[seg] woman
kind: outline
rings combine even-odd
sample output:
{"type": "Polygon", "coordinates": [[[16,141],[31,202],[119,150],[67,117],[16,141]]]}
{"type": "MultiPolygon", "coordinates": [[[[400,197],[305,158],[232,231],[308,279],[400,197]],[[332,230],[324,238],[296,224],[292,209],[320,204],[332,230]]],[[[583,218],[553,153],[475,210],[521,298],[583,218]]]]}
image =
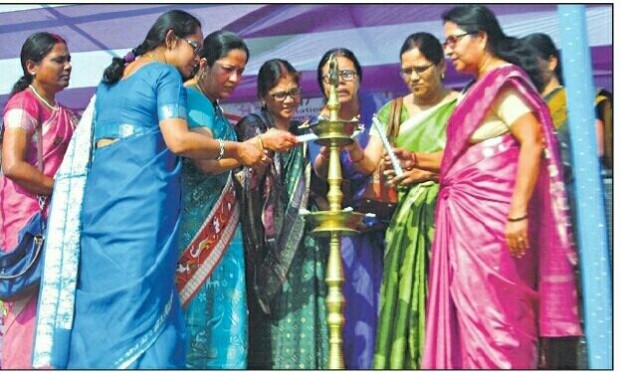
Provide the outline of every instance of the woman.
{"type": "MultiPolygon", "coordinates": [[[[345,279],[343,290],[346,303],[344,313],[346,321],[343,330],[343,345],[345,369],[370,369],[372,361],[378,314],[378,302],[382,270],[385,225],[376,219],[368,222],[368,229],[360,234],[341,237],[341,252],[345,279]]],[[[355,118],[365,125],[365,131],[356,139],[360,147],[365,147],[369,139],[371,119],[375,107],[362,107],[358,95],[358,91],[362,78],[361,66],[354,54],[346,48],[337,48],[326,51],[318,66],[318,81],[326,98],[329,93],[329,59],[334,55],[337,60],[340,72],[337,92],[340,105],[338,116],[340,120],[351,120],[355,118]]],[[[342,175],[344,180],[349,180],[349,187],[345,185],[344,207],[356,207],[360,200],[360,196],[365,188],[368,177],[358,172],[346,151],[341,152],[342,175]]],[[[322,179],[326,179],[328,164],[328,147],[322,146],[319,152],[315,150],[318,146],[314,144],[310,146],[316,174],[322,179]]],[[[325,118],[329,116],[328,108],[324,107],[319,116],[325,118]]],[[[326,201],[319,201],[318,205],[327,205],[326,201]]],[[[319,197],[325,199],[326,191],[319,197]]]]}
{"type": "MultiPolygon", "coordinates": [[[[181,220],[177,281],[185,314],[188,348],[187,367],[201,369],[245,369],[247,360],[247,314],[244,253],[242,243],[242,232],[238,225],[239,212],[234,185],[233,170],[241,164],[234,158],[224,158],[219,160],[184,159],[182,169],[183,214],[181,220]]],[[[243,40],[233,33],[225,31],[215,31],[205,38],[198,71],[195,78],[187,83],[189,128],[210,137],[235,142],[237,137],[233,127],[224,116],[219,104],[220,100],[228,98],[240,81],[250,53],[243,40]]],[[[296,145],[295,136],[283,131],[272,131],[264,135],[263,145],[272,150],[280,150],[296,145]],[[283,147],[274,147],[275,142],[283,147]]],[[[254,138],[258,146],[262,146],[261,138],[254,138]]]]}
{"type": "MultiPolygon", "coordinates": [[[[301,213],[303,209],[311,210],[315,208],[309,197],[310,189],[310,164],[307,158],[307,148],[303,145],[279,154],[272,154],[273,161],[267,168],[254,172],[247,171],[240,197],[242,208],[242,224],[247,267],[247,283],[249,314],[249,367],[261,369],[326,369],[327,347],[325,265],[328,253],[309,232],[301,213]]],[[[301,94],[298,73],[288,61],[273,58],[262,65],[258,74],[258,96],[262,103],[262,112],[244,117],[235,128],[240,139],[263,138],[264,145],[268,147],[266,135],[276,129],[298,134],[300,122],[293,119],[300,103],[301,94]]]]}
{"type": "MultiPolygon", "coordinates": [[[[374,369],[404,369],[419,368],[423,346],[429,251],[434,230],[433,224],[435,203],[438,193],[437,173],[438,167],[427,169],[412,168],[390,182],[401,187],[400,201],[386,232],[385,245],[385,264],[380,301],[380,312],[374,359],[374,369]]],[[[438,152],[444,148],[446,123],[455,106],[458,93],[445,87],[442,80],[446,69],[442,46],[434,36],[421,31],[407,37],[400,51],[401,74],[412,93],[397,99],[403,102],[399,116],[399,131],[395,139],[395,146],[417,154],[438,152]]],[[[357,144],[349,148],[349,158],[359,160],[354,163],[355,169],[363,174],[370,174],[379,166],[384,149],[375,129],[371,134],[369,143],[364,150],[357,144]]],[[[384,134],[389,125],[391,106],[395,105],[394,100],[383,107],[377,115],[384,134]]]]}
{"type": "Polygon", "coordinates": [[[422,369],[532,369],[537,367],[538,336],[549,337],[577,336],[581,334],[572,265],[577,259],[568,238],[568,219],[561,166],[548,110],[524,70],[528,71],[536,86],[543,86],[536,61],[520,42],[505,35],[493,13],[484,6],[458,6],[443,13],[445,50],[457,71],[473,75],[475,79],[464,94],[447,124],[447,143],[440,169],[440,190],[435,219],[436,228],[431,257],[426,332],[422,369]]]}
{"type": "MultiPolygon", "coordinates": [[[[203,159],[218,159],[232,157],[246,165],[261,164],[263,153],[253,144],[214,140],[204,135],[188,131],[186,116],[186,92],[182,84],[182,76],[189,78],[199,59],[203,39],[200,22],[193,16],[183,11],[171,10],[160,16],[149,31],[145,40],[124,59],[114,58],[96,92],[93,127],[93,154],[84,189],[88,191],[79,203],[73,201],[68,208],[81,208],[79,238],[79,272],[75,296],[75,317],[68,313],[73,295],[67,299],[63,296],[55,307],[45,298],[40,301],[47,318],[38,320],[35,350],[38,365],[45,365],[46,359],[54,367],[85,368],[185,368],[184,328],[178,292],[175,286],[175,269],[180,221],[180,156],[203,159]],[[40,344],[42,348],[53,348],[47,354],[36,349],[40,344]],[[62,324],[65,318],[74,319],[68,324],[62,324]]],[[[43,286],[51,278],[47,275],[60,264],[47,259],[57,254],[47,246],[43,286]]],[[[60,259],[64,260],[71,246],[64,246],[60,259]]],[[[46,296],[53,294],[57,284],[52,282],[46,296]]],[[[55,199],[52,213],[63,205],[55,199]]],[[[59,280],[63,280],[68,270],[64,267],[59,280]]],[[[70,231],[73,220],[64,228],[70,231]]],[[[76,142],[84,139],[77,134],[76,142]]]]}
{"type": "MultiPolygon", "coordinates": [[[[71,111],[55,101],[56,94],[68,86],[72,67],[70,62],[71,58],[66,42],[60,36],[46,32],[32,34],[23,44],[20,57],[24,75],[15,84],[4,110],[4,119],[2,153],[2,172],[0,176],[0,247],[9,252],[17,246],[19,232],[34,215],[40,211],[39,196],[46,200],[52,192],[55,174],[62,160],[78,120],[71,111]]],[[[33,292],[20,299],[4,303],[5,313],[0,313],[4,318],[5,332],[2,344],[2,367],[10,369],[31,369],[32,346],[35,327],[35,316],[38,298],[38,294],[33,292]]]]}

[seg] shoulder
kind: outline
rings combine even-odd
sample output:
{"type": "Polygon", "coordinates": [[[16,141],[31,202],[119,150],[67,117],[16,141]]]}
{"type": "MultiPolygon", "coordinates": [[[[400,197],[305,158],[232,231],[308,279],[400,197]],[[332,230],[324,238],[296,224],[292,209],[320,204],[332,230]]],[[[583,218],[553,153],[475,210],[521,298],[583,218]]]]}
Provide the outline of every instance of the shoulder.
{"type": "Polygon", "coordinates": [[[23,110],[35,118],[39,116],[41,108],[37,100],[31,92],[29,88],[22,91],[15,94],[8,100],[4,109],[4,114],[10,110],[15,109],[23,110]]]}
{"type": "MultiPolygon", "coordinates": [[[[157,62],[152,62],[146,64],[138,69],[134,74],[140,76],[139,79],[149,84],[154,84],[159,85],[163,83],[167,85],[183,85],[183,81],[181,73],[174,67],[168,64],[157,62]]],[[[133,78],[132,74],[128,79],[133,78]]]]}

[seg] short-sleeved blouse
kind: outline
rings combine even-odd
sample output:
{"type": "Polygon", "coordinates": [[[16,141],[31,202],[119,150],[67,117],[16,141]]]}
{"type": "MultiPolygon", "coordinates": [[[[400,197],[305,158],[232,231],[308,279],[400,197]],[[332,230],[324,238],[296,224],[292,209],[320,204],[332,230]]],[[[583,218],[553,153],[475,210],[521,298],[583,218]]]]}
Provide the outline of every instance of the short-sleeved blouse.
{"type": "Polygon", "coordinates": [[[97,89],[97,97],[95,109],[95,141],[104,138],[119,139],[146,132],[159,124],[161,120],[176,118],[187,119],[187,98],[181,75],[177,69],[170,65],[156,62],[152,62],[145,65],[128,77],[112,85],[101,83],[97,89]],[[111,107],[118,108],[110,111],[111,107]]]}

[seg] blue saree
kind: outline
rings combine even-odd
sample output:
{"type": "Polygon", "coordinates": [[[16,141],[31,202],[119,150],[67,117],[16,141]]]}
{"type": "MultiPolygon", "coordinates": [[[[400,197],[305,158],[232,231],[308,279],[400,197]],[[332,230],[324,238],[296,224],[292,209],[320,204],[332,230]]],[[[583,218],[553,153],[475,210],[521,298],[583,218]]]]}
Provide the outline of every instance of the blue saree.
{"type": "MultiPolygon", "coordinates": [[[[244,255],[238,207],[234,189],[232,171],[228,171],[218,175],[207,175],[199,171],[191,160],[184,158],[182,169],[182,184],[183,206],[178,253],[180,257],[177,272],[177,284],[180,289],[188,336],[187,368],[206,369],[246,369],[247,345],[247,316],[244,255]]],[[[202,127],[210,130],[214,138],[232,141],[237,141],[236,133],[219,108],[200,93],[187,87],[189,128],[202,127]]]]}
{"type": "MultiPolygon", "coordinates": [[[[132,75],[111,86],[98,85],[93,124],[94,130],[93,143],[102,138],[118,139],[109,145],[94,150],[85,185],[80,189],[86,191],[80,204],[81,212],[79,220],[69,220],[60,234],[61,239],[72,231],[79,231],[73,238],[80,242],[71,253],[72,257],[79,257],[78,269],[62,270],[59,276],[49,275],[54,267],[62,266],[70,252],[64,251],[58,256],[46,252],[43,282],[43,290],[70,283],[69,276],[78,277],[75,290],[57,297],[57,303],[49,302],[43,295],[39,305],[43,315],[37,325],[35,359],[47,354],[38,352],[37,344],[53,351],[35,365],[48,365],[58,368],[145,368],[150,369],[181,368],[185,366],[184,333],[182,314],[174,279],[180,210],[180,159],[167,149],[158,123],[168,118],[186,118],[186,95],[179,72],[168,64],[150,63],[142,67],[132,75]],[[50,314],[73,317],[56,326],[48,328],[50,314]],[[76,308],[73,313],[65,311],[73,299],[76,308]]],[[[65,218],[61,213],[55,214],[54,210],[64,207],[56,203],[52,208],[51,220],[65,218]]],[[[75,141],[80,141],[91,133],[83,132],[75,141]]],[[[73,203],[68,209],[76,208],[73,203]]]]}

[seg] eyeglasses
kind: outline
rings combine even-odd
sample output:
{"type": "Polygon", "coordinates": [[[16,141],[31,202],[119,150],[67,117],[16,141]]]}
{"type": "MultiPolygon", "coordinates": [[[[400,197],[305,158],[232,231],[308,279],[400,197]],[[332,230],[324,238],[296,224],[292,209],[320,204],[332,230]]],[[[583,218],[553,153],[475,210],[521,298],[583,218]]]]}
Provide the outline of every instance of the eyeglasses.
{"type": "MultiPolygon", "coordinates": [[[[341,80],[346,81],[352,81],[357,74],[358,73],[354,70],[340,70],[339,72],[339,76],[341,80]]],[[[324,83],[329,84],[330,82],[330,75],[331,74],[327,73],[321,76],[324,83]]]]}
{"type": "Polygon", "coordinates": [[[468,35],[476,34],[478,32],[464,32],[466,33],[455,35],[451,35],[445,39],[445,40],[442,45],[444,49],[449,47],[449,48],[453,49],[459,40],[468,35]]]}
{"type": "Polygon", "coordinates": [[[283,101],[289,96],[293,99],[297,99],[301,92],[301,90],[298,86],[287,91],[280,91],[272,93],[270,93],[270,95],[275,101],[279,101],[279,102],[283,101]]]}
{"type": "Polygon", "coordinates": [[[432,62],[431,64],[423,66],[414,66],[400,69],[400,74],[406,79],[410,78],[412,75],[413,71],[416,72],[417,76],[421,76],[424,72],[434,65],[432,62]]]}
{"type": "Polygon", "coordinates": [[[197,56],[199,56],[202,54],[203,48],[202,44],[196,41],[188,39],[182,38],[182,39],[186,41],[192,49],[194,54],[197,56]]]}

